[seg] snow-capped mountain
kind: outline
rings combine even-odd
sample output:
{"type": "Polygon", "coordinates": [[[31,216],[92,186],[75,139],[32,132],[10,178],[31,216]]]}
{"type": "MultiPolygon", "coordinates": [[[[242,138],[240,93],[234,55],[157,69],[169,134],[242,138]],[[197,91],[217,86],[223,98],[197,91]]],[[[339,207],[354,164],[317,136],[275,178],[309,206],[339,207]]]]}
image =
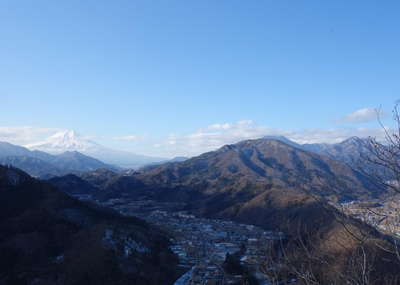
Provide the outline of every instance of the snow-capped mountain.
{"type": "Polygon", "coordinates": [[[120,170],[116,166],[104,163],[99,160],[76,151],[67,151],[60,154],[50,154],[46,152],[36,150],[32,151],[27,148],[6,142],[0,142],[0,164],[5,165],[11,165],[24,171],[35,177],[41,177],[41,178],[67,174],[76,172],[89,171],[101,168],[115,170],[120,170]]]}
{"type": "Polygon", "coordinates": [[[77,151],[82,153],[95,150],[104,147],[94,142],[86,139],[77,134],[74,130],[68,130],[59,132],[49,137],[43,141],[30,144],[24,146],[30,149],[40,150],[46,152],[54,154],[58,154],[67,151],[77,151]]]}
{"type": "Polygon", "coordinates": [[[54,154],[59,154],[68,151],[77,151],[96,158],[107,163],[130,168],[137,168],[149,164],[165,160],[165,158],[160,158],[134,154],[129,152],[111,149],[101,145],[80,135],[76,132],[72,130],[67,130],[55,134],[42,141],[26,145],[26,147],[32,150],[38,150],[54,154]]]}

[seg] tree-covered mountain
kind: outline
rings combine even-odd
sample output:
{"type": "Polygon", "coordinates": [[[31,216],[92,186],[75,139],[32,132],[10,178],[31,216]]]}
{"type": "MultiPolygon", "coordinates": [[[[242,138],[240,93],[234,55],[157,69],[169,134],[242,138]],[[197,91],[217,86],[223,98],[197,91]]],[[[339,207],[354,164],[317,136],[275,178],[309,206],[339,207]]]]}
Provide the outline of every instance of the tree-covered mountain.
{"type": "Polygon", "coordinates": [[[327,156],[331,158],[348,164],[355,167],[362,163],[361,159],[363,155],[367,155],[370,153],[369,146],[369,139],[367,138],[351,137],[342,141],[338,143],[309,143],[303,144],[297,143],[285,137],[281,136],[268,136],[263,139],[275,139],[283,142],[294,147],[307,151],[327,156]]]}
{"type": "Polygon", "coordinates": [[[161,284],[170,284],[177,278],[176,258],[168,248],[168,239],[157,229],[138,219],[124,217],[112,211],[78,201],[60,192],[51,185],[34,179],[18,169],[0,166],[0,284],[161,284]]]}
{"type": "Polygon", "coordinates": [[[324,284],[340,284],[339,278],[353,274],[359,269],[355,267],[361,259],[359,252],[363,251],[372,256],[367,263],[374,268],[372,284],[382,284],[384,278],[398,278],[396,256],[381,250],[376,245],[391,249],[391,244],[376,230],[344,215],[327,202],[353,199],[378,197],[382,191],[370,178],[353,169],[347,164],[326,156],[307,151],[275,139],[264,139],[250,140],[227,146],[185,161],[149,167],[131,175],[123,175],[103,170],[89,172],[79,177],[97,188],[97,197],[101,199],[117,198],[146,199],[186,203],[187,210],[200,216],[226,219],[259,226],[265,229],[285,232],[288,238],[278,251],[285,250],[287,256],[298,270],[306,263],[324,284]],[[324,264],[314,260],[324,260],[324,264]],[[366,237],[365,241],[359,242],[366,237]]]}
{"type": "Polygon", "coordinates": [[[36,158],[40,159],[45,161],[51,159],[51,155],[45,152],[34,150],[36,151],[32,151],[24,147],[16,145],[6,142],[0,142],[0,157],[15,156],[24,156],[36,158]]]}
{"type": "Polygon", "coordinates": [[[351,137],[339,143],[331,144],[322,143],[318,144],[305,144],[301,145],[302,149],[319,154],[329,156],[330,158],[338,160],[349,164],[353,166],[358,166],[360,162],[361,155],[366,155],[370,152],[368,148],[368,139],[356,137],[351,137]]]}
{"type": "Polygon", "coordinates": [[[88,195],[92,196],[94,195],[98,195],[100,189],[94,185],[74,174],[67,174],[69,175],[53,177],[46,181],[51,184],[63,192],[70,195],[88,195]]]}
{"type": "Polygon", "coordinates": [[[0,165],[10,165],[14,167],[18,168],[28,173],[33,176],[38,177],[50,177],[54,176],[65,175],[67,172],[62,171],[61,169],[50,162],[35,157],[29,156],[23,155],[25,156],[12,156],[0,157],[0,165]]]}
{"type": "Polygon", "coordinates": [[[371,179],[353,169],[349,165],[325,156],[309,152],[275,139],[258,139],[245,141],[180,162],[150,167],[132,175],[115,175],[109,172],[91,172],[82,178],[101,189],[99,197],[103,199],[112,198],[153,199],[155,200],[186,203],[186,209],[200,216],[226,219],[259,226],[269,230],[285,232],[288,236],[283,249],[288,251],[287,255],[298,267],[305,263],[312,267],[313,272],[326,282],[336,282],[339,274],[352,274],[356,269],[349,261],[359,260],[358,251],[363,250],[375,258],[367,260],[375,269],[373,274],[376,285],[387,277],[396,276],[396,257],[376,248],[376,244],[390,247],[382,236],[373,228],[347,217],[330,205],[327,200],[340,201],[350,199],[378,197],[381,191],[371,179]],[[360,243],[358,237],[368,237],[368,242],[360,243]],[[314,263],[315,260],[324,260],[327,264],[314,263]]]}
{"type": "Polygon", "coordinates": [[[210,212],[215,204],[222,209],[238,202],[245,202],[270,189],[295,189],[299,192],[314,195],[335,201],[342,201],[361,198],[369,198],[378,197],[382,191],[370,177],[364,175],[346,164],[328,157],[303,150],[275,139],[260,139],[244,141],[233,145],[225,146],[216,151],[210,152],[181,162],[167,163],[157,166],[151,166],[131,175],[116,173],[105,169],[82,173],[80,177],[99,189],[104,198],[112,198],[121,195],[135,197],[142,195],[146,195],[153,198],[163,199],[164,193],[168,193],[166,198],[182,200],[193,199],[197,196],[202,197],[201,201],[194,203],[199,207],[203,204],[209,206],[205,208],[210,212]],[[170,189],[164,192],[160,189],[170,189]]]}
{"type": "Polygon", "coordinates": [[[275,139],[260,139],[244,141],[233,145],[227,145],[216,151],[207,153],[180,163],[171,163],[147,169],[137,176],[148,185],[155,184],[172,188],[176,186],[199,189],[206,194],[237,193],[245,193],[258,194],[271,187],[294,188],[300,189],[312,194],[337,200],[355,199],[362,197],[377,197],[381,191],[368,177],[353,169],[348,165],[323,155],[308,152],[275,139]]]}

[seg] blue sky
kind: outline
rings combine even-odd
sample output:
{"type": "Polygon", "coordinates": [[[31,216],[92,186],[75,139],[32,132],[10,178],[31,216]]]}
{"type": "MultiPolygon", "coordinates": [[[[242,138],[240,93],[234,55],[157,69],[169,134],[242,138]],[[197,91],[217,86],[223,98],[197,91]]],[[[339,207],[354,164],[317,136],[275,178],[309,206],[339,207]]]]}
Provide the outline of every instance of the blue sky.
{"type": "MultiPolygon", "coordinates": [[[[399,1],[338,0],[334,1],[204,1],[92,1],[23,1],[2,0],[0,4],[0,95],[1,103],[0,130],[15,130],[22,126],[40,129],[74,129],[105,144],[148,154],[180,155],[190,148],[186,138],[207,132],[215,133],[232,131],[236,140],[241,138],[237,128],[258,128],[258,134],[271,129],[278,132],[313,138],[313,132],[330,132],[331,136],[325,136],[326,141],[332,140],[336,131],[339,135],[376,133],[377,123],[367,114],[361,119],[344,118],[357,110],[379,107],[389,113],[400,93],[400,34],[399,1]],[[185,148],[166,149],[161,145],[186,144],[185,148]]],[[[232,140],[220,139],[211,143],[212,147],[232,140]]],[[[207,144],[210,139],[207,135],[200,144],[207,144]]]]}

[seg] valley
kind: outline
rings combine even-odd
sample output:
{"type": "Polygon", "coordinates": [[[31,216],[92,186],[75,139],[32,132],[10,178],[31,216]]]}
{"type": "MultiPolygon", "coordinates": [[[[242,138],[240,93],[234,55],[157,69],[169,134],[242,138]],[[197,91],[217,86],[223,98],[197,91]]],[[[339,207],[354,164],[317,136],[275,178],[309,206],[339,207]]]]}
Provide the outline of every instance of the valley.
{"type": "MultiPolygon", "coordinates": [[[[392,248],[393,244],[381,227],[374,224],[379,219],[370,215],[362,218],[361,211],[363,201],[380,201],[384,192],[371,178],[348,164],[325,155],[305,150],[286,140],[271,138],[262,138],[225,146],[193,158],[150,165],[137,170],[124,170],[103,168],[78,171],[39,181],[83,203],[126,218],[132,218],[147,224],[151,231],[168,240],[163,242],[163,247],[154,251],[148,257],[149,247],[144,247],[144,236],[132,239],[119,230],[103,227],[103,238],[122,259],[144,262],[150,257],[149,272],[166,265],[161,263],[167,260],[172,262],[167,276],[156,276],[148,282],[156,282],[157,278],[173,280],[175,285],[278,284],[317,282],[324,280],[325,284],[345,284],[351,278],[359,278],[364,270],[357,265],[363,257],[359,255],[360,249],[373,257],[368,260],[368,266],[377,270],[370,273],[377,285],[386,278],[397,278],[396,256],[388,254],[383,248],[392,248]],[[302,280],[309,275],[312,280],[302,280]],[[324,260],[323,265],[315,260],[324,260]]],[[[86,218],[76,214],[75,210],[66,209],[67,218],[82,224],[86,218]]],[[[358,140],[352,139],[343,143],[346,147],[333,149],[353,151],[352,143],[360,144],[358,140]]],[[[81,163],[84,167],[90,161],[85,158],[81,163]]],[[[125,270],[125,261],[117,266],[125,270]]],[[[123,278],[131,278],[129,270],[123,278]]],[[[134,277],[146,280],[149,276],[134,277]]],[[[78,152],[72,157],[83,157],[78,152]]],[[[61,157],[70,159],[70,154],[61,157]]],[[[388,206],[381,209],[393,209],[388,206]]]]}
{"type": "MultiPolygon", "coordinates": [[[[396,262],[396,258],[377,248],[375,244],[379,243],[381,248],[392,247],[391,243],[379,229],[341,210],[336,206],[349,201],[365,201],[379,198],[383,190],[368,176],[353,168],[348,164],[317,153],[307,151],[281,140],[266,138],[239,142],[180,162],[173,162],[149,166],[133,172],[117,173],[104,169],[50,179],[49,182],[63,191],[82,198],[90,198],[125,215],[139,217],[171,234],[177,247],[180,260],[188,271],[184,278],[203,281],[210,276],[224,282],[221,278],[242,278],[239,284],[257,278],[286,283],[309,276],[315,276],[312,282],[349,282],[347,278],[358,278],[362,272],[357,265],[361,257],[358,253],[360,248],[374,256],[367,265],[376,268],[385,267],[371,273],[376,280],[389,277],[397,278],[396,270],[392,267],[385,276],[378,275],[379,270],[388,270],[390,264],[396,262]],[[244,262],[246,251],[237,250],[249,245],[246,240],[264,240],[255,247],[255,267],[244,262]],[[243,268],[229,274],[219,268],[225,268],[230,261],[243,268]],[[213,253],[213,259],[198,259],[196,263],[193,258],[205,252],[204,248],[213,253]],[[242,230],[248,227],[269,233],[265,236],[242,230]],[[280,231],[286,237],[277,243],[274,238],[280,231]],[[231,225],[240,230],[231,235],[226,234],[232,229],[231,225]],[[328,264],[323,266],[314,260],[321,260],[328,264]],[[198,269],[211,268],[214,273],[198,269]],[[227,253],[231,253],[226,260],[221,257],[227,253]],[[258,269],[268,273],[267,279],[258,269]],[[325,270],[334,267],[335,271],[325,270]],[[214,261],[219,255],[220,261],[214,261]],[[303,274],[298,270],[307,270],[303,274]]],[[[351,139],[346,145],[359,140],[351,139]]]]}
{"type": "Polygon", "coordinates": [[[251,284],[270,284],[268,276],[260,272],[266,265],[266,257],[274,243],[283,240],[286,236],[281,232],[266,231],[256,226],[237,223],[230,221],[197,217],[184,211],[172,211],[184,206],[173,203],[158,203],[154,201],[132,201],[120,199],[99,203],[104,206],[111,207],[124,215],[138,217],[162,229],[170,235],[172,244],[170,248],[179,258],[179,266],[188,270],[174,285],[226,284],[233,284],[244,282],[248,279],[259,281],[251,284]],[[226,269],[226,255],[234,256],[239,267],[235,272],[226,269]]]}
{"type": "Polygon", "coordinates": [[[376,200],[362,201],[354,201],[345,203],[337,204],[333,204],[336,208],[347,215],[348,215],[369,224],[374,227],[386,234],[398,237],[400,237],[400,221],[399,216],[400,210],[398,200],[398,195],[396,195],[387,199],[376,200]]]}

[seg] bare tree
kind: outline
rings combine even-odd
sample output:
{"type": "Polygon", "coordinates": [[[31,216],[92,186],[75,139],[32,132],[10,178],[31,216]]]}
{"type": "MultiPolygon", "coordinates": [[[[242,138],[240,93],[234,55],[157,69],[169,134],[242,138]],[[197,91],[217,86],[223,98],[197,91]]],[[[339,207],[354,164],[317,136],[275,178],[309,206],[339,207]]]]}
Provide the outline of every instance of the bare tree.
{"type": "Polygon", "coordinates": [[[384,125],[381,119],[380,111],[376,110],[378,122],[384,134],[383,140],[380,140],[374,137],[370,137],[364,141],[364,146],[367,151],[361,154],[357,169],[370,177],[384,190],[391,190],[396,193],[400,193],[400,115],[399,110],[400,102],[398,102],[392,111],[393,119],[395,125],[392,129],[384,125]]]}
{"type": "MultiPolygon", "coordinates": [[[[345,238],[334,240],[338,250],[321,252],[317,244],[324,244],[324,237],[307,231],[299,225],[297,236],[293,237],[287,242],[279,241],[276,248],[266,255],[270,257],[265,260],[263,272],[270,276],[271,284],[290,284],[292,279],[296,279],[296,284],[313,285],[339,285],[343,284],[350,285],[385,285],[400,284],[399,274],[400,268],[400,240],[394,235],[390,238],[378,235],[371,227],[359,226],[351,216],[345,214],[345,209],[338,207],[339,212],[331,211],[328,201],[321,197],[312,193],[309,189],[303,189],[306,194],[313,197],[317,203],[324,206],[329,211],[334,214],[334,219],[345,238]],[[380,268],[390,263],[392,268],[380,268]],[[390,260],[391,262],[383,264],[382,260],[390,260]],[[339,267],[337,262],[340,257],[341,262],[339,267]]],[[[383,124],[377,111],[379,123],[384,133],[384,141],[371,137],[364,141],[364,148],[366,152],[359,155],[358,170],[370,178],[368,183],[374,183],[381,192],[389,195],[400,194],[400,117],[399,106],[397,103],[392,113],[396,128],[388,128],[383,124]]],[[[388,222],[387,227],[394,231],[397,227],[399,219],[395,220],[389,220],[387,215],[367,206],[365,208],[371,214],[365,216],[365,222],[372,214],[377,217],[370,224],[375,228],[383,222],[388,222]]]]}

